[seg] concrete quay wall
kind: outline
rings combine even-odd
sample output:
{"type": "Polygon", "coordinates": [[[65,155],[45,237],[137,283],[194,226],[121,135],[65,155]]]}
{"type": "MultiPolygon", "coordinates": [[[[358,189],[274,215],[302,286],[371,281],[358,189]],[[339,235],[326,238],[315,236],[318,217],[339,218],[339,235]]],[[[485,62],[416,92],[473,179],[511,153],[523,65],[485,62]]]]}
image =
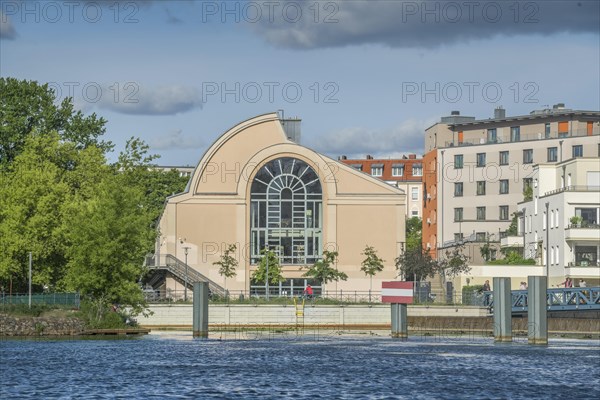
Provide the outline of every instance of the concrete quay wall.
{"type": "MultiPolygon", "coordinates": [[[[341,329],[389,329],[391,324],[391,313],[389,305],[316,306],[307,306],[304,310],[304,319],[296,320],[296,310],[294,306],[275,305],[230,305],[210,304],[209,309],[209,324],[213,329],[223,327],[291,326],[299,323],[307,327],[315,327],[341,329]]],[[[490,333],[493,329],[493,318],[487,314],[487,309],[476,307],[424,306],[409,306],[408,311],[409,329],[413,331],[484,332],[490,333]]],[[[192,304],[155,304],[150,306],[153,315],[147,317],[139,316],[137,320],[141,327],[155,329],[192,329],[192,304]]],[[[597,336],[600,331],[600,319],[581,312],[581,315],[567,315],[548,319],[548,328],[550,332],[579,333],[597,336]]],[[[527,332],[527,316],[512,318],[513,332],[527,332]]]]}

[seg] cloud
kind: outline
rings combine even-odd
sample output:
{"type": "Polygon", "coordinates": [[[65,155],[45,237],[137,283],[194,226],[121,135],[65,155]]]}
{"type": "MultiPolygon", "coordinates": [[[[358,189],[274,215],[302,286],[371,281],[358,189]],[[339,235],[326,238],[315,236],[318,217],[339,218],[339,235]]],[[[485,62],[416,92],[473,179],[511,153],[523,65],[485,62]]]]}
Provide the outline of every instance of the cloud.
{"type": "Polygon", "coordinates": [[[205,145],[205,141],[201,138],[196,136],[194,137],[183,135],[181,128],[176,130],[173,130],[162,136],[156,137],[149,141],[150,147],[157,150],[178,149],[183,149],[200,148],[205,145]]]}
{"type": "Polygon", "coordinates": [[[0,11],[0,39],[13,40],[17,38],[17,33],[9,17],[0,11]]]}
{"type": "Polygon", "coordinates": [[[327,154],[335,158],[339,155],[345,155],[352,158],[363,158],[368,154],[377,157],[397,157],[402,154],[411,153],[422,154],[424,145],[424,130],[433,123],[435,119],[424,121],[409,119],[394,127],[382,130],[371,130],[361,127],[351,127],[328,133],[313,139],[307,144],[319,152],[327,154]]]}
{"type": "Polygon", "coordinates": [[[519,35],[549,35],[562,32],[599,34],[598,17],[600,13],[600,3],[596,0],[564,1],[494,1],[482,0],[474,2],[450,1],[366,1],[301,2],[286,0],[270,12],[265,8],[260,19],[248,25],[268,42],[280,47],[303,49],[369,44],[383,44],[393,47],[430,48],[473,40],[487,39],[500,35],[510,36],[519,35]]]}
{"type": "Polygon", "coordinates": [[[165,86],[156,88],[152,88],[132,82],[129,82],[121,88],[117,95],[114,89],[107,88],[103,90],[103,94],[97,106],[102,109],[107,109],[119,113],[137,115],[172,115],[189,111],[196,108],[202,108],[202,103],[200,91],[195,88],[180,86],[165,86]]]}

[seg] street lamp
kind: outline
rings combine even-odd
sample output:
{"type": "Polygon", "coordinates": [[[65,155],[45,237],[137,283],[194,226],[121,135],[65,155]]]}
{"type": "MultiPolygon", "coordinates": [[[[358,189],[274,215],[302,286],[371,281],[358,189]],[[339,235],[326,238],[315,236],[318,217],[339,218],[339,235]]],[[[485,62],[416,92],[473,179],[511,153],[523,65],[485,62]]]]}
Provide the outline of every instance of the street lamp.
{"type": "MultiPolygon", "coordinates": [[[[183,246],[185,258],[185,264],[184,285],[184,301],[187,301],[187,297],[188,277],[188,255],[189,249],[192,247],[188,246],[183,246]]],[[[186,240],[185,238],[179,238],[180,244],[184,244],[186,240]]]]}
{"type": "Polygon", "coordinates": [[[268,246],[265,246],[266,264],[266,278],[265,280],[266,300],[269,300],[269,253],[268,246]]]}

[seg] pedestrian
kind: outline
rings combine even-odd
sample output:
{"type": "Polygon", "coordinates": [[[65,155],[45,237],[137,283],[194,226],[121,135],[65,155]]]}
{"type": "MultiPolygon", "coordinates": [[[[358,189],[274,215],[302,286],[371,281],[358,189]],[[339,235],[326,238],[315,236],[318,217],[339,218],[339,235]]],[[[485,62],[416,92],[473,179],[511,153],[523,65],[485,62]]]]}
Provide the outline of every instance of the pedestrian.
{"type": "Polygon", "coordinates": [[[306,288],[304,290],[304,294],[306,298],[311,299],[313,295],[313,289],[310,284],[307,284],[306,288]]]}
{"type": "Polygon", "coordinates": [[[520,290],[527,290],[527,283],[525,282],[521,282],[520,285],[520,290]]]}
{"type": "Polygon", "coordinates": [[[572,278],[567,277],[565,281],[560,284],[560,285],[565,287],[566,288],[571,288],[573,287],[573,283],[571,279],[572,278]]]}
{"type": "Polygon", "coordinates": [[[581,279],[579,281],[579,287],[587,287],[587,284],[585,280],[581,279]]]}
{"type": "Polygon", "coordinates": [[[482,291],[491,291],[491,289],[490,285],[489,280],[486,280],[483,286],[482,291]]]}

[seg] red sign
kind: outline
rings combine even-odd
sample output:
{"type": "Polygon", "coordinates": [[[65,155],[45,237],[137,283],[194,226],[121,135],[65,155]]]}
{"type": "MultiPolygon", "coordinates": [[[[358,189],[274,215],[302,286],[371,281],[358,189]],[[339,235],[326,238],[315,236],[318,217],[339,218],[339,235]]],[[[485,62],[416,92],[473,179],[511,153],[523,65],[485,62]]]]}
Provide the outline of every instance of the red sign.
{"type": "Polygon", "coordinates": [[[413,304],[413,282],[399,281],[383,281],[382,284],[382,290],[381,294],[383,303],[413,304]]]}

